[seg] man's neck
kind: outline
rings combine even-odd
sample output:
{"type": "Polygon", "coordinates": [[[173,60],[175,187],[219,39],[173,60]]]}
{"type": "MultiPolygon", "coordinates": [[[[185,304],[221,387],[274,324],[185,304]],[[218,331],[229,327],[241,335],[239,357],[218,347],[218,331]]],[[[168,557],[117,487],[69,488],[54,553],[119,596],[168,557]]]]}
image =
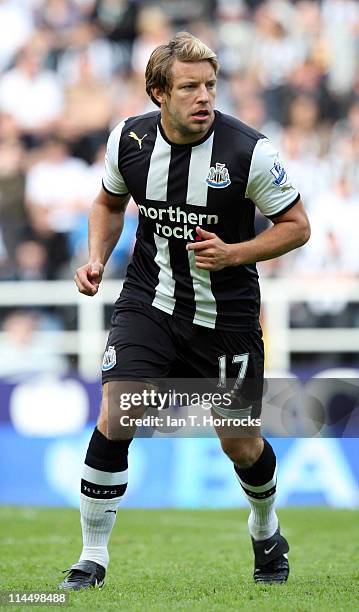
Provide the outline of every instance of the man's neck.
{"type": "Polygon", "coordinates": [[[190,133],[186,134],[177,129],[172,127],[166,120],[165,122],[162,115],[161,117],[161,126],[165,135],[170,142],[180,145],[193,144],[203,139],[208,133],[211,129],[213,124],[214,118],[213,114],[213,118],[210,124],[206,130],[200,133],[194,134],[190,133]]]}

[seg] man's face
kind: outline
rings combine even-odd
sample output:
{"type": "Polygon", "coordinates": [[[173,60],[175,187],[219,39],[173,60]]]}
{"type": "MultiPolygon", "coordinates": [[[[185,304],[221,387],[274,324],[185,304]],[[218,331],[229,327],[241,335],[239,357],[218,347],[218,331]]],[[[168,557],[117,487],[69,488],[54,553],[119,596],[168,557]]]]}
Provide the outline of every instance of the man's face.
{"type": "Polygon", "coordinates": [[[214,70],[210,62],[206,60],[195,62],[182,62],[175,60],[172,67],[172,86],[169,92],[160,94],[162,123],[168,137],[175,142],[182,144],[190,143],[201,139],[209,129],[214,119],[214,104],[216,92],[216,78],[214,70]]]}

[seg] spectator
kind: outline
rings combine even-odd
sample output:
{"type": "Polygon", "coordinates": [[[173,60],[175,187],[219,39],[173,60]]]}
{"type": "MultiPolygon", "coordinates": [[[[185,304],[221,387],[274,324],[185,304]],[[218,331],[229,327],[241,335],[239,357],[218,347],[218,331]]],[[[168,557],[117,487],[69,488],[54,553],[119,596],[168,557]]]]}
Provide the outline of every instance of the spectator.
{"type": "MultiPolygon", "coordinates": [[[[357,225],[359,221],[359,195],[353,191],[347,179],[344,175],[334,179],[331,189],[317,195],[315,205],[311,205],[313,212],[311,216],[312,239],[292,264],[292,268],[297,276],[302,275],[315,278],[357,278],[359,274],[359,244],[357,238],[357,225]]],[[[304,305],[293,307],[292,318],[294,324],[311,324],[316,327],[338,324],[342,326],[353,325],[352,315],[357,316],[357,307],[352,309],[344,299],[334,299],[329,295],[323,295],[321,300],[312,301],[307,304],[303,313],[304,305]]]]}
{"type": "Polygon", "coordinates": [[[22,241],[16,248],[15,255],[15,279],[28,281],[47,280],[49,273],[49,265],[47,253],[45,246],[39,242],[29,239],[22,241]]]}
{"type": "Polygon", "coordinates": [[[324,34],[327,40],[330,56],[329,75],[329,88],[335,96],[345,98],[350,94],[354,78],[359,65],[358,54],[358,46],[359,6],[357,1],[353,0],[323,0],[322,6],[323,24],[323,28],[324,34]]]}
{"type": "Polygon", "coordinates": [[[267,3],[260,6],[255,13],[255,23],[256,29],[252,46],[253,53],[251,69],[256,73],[263,88],[267,109],[268,117],[281,123],[283,117],[286,91],[286,82],[290,73],[296,64],[303,60],[305,53],[304,45],[300,41],[290,36],[288,26],[291,22],[293,9],[286,5],[284,10],[280,11],[280,5],[267,3]]]}
{"type": "Polygon", "coordinates": [[[29,138],[28,143],[33,144],[37,142],[36,137],[40,137],[52,131],[56,125],[63,107],[63,98],[62,87],[56,74],[44,68],[44,55],[42,50],[30,45],[20,51],[16,60],[15,67],[4,74],[0,81],[0,111],[8,113],[12,116],[24,136],[29,138]]]}
{"type": "Polygon", "coordinates": [[[137,30],[137,36],[133,45],[132,58],[132,67],[135,74],[139,76],[144,74],[148,59],[151,53],[155,47],[165,41],[167,41],[171,34],[170,21],[165,11],[158,6],[143,6],[138,15],[136,24],[137,30]]]}
{"type": "Polygon", "coordinates": [[[291,129],[291,133],[297,133],[302,142],[302,147],[301,154],[304,156],[310,155],[319,156],[324,146],[323,142],[324,138],[323,127],[320,123],[319,110],[318,104],[314,97],[306,95],[294,96],[289,105],[288,112],[288,124],[291,129]]]}
{"type": "Polygon", "coordinates": [[[354,191],[348,179],[345,174],[338,177],[334,175],[331,187],[327,190],[315,196],[315,201],[312,205],[312,215],[313,239],[298,257],[297,269],[303,272],[321,276],[339,273],[343,276],[359,276],[359,243],[357,239],[357,229],[359,221],[359,194],[354,191]]]}
{"type": "Polygon", "coordinates": [[[71,146],[72,152],[89,162],[94,156],[99,144],[106,141],[112,108],[112,100],[111,89],[104,80],[97,78],[94,73],[88,50],[83,50],[74,60],[74,81],[66,86],[65,93],[64,110],[59,125],[59,131],[71,146]]]}
{"type": "Polygon", "coordinates": [[[0,70],[6,70],[10,65],[15,55],[29,40],[33,31],[33,16],[30,8],[27,3],[19,3],[12,0],[0,0],[0,70]]]}
{"type": "Polygon", "coordinates": [[[14,311],[5,318],[2,327],[3,332],[0,336],[0,377],[14,380],[29,376],[40,374],[48,373],[60,375],[65,373],[67,369],[67,363],[64,357],[56,354],[56,348],[53,342],[49,342],[41,338],[38,333],[41,328],[41,316],[31,311],[14,311]]]}
{"type": "MultiPolygon", "coordinates": [[[[125,117],[155,110],[144,93],[142,71],[152,48],[163,40],[168,40],[170,30],[188,29],[206,39],[218,50],[222,65],[222,77],[218,84],[218,107],[224,112],[234,114],[266,135],[282,150],[288,171],[300,188],[303,200],[313,220],[313,239],[294,262],[290,256],[259,266],[262,274],[273,277],[290,274],[293,269],[302,274],[330,274],[358,276],[355,224],[342,224],[344,210],[356,217],[359,193],[359,81],[358,40],[359,4],[353,0],[221,0],[141,2],[137,0],[30,0],[0,0],[0,278],[36,279],[66,277],[87,242],[87,208],[94,194],[93,183],[102,175],[101,148],[109,129],[125,117]],[[329,214],[335,215],[336,224],[329,224],[329,214]]],[[[127,210],[125,231],[107,273],[117,275],[125,269],[132,250],[137,217],[134,205],[130,204],[127,210]]],[[[257,215],[256,228],[260,232],[268,223],[257,215]]]]}
{"type": "Polygon", "coordinates": [[[67,234],[74,228],[78,216],[88,209],[89,203],[85,198],[86,194],[85,186],[87,166],[82,160],[71,157],[66,144],[60,138],[51,138],[43,146],[41,150],[42,156],[30,169],[27,175],[26,186],[26,204],[32,227],[36,237],[47,247],[49,260],[51,265],[50,278],[55,278],[60,274],[61,266],[65,265],[69,257],[67,234]]]}
{"type": "Polygon", "coordinates": [[[25,183],[25,151],[20,141],[15,139],[11,139],[0,142],[0,226],[2,229],[2,238],[9,260],[9,268],[8,273],[11,274],[11,269],[15,254],[16,248],[23,238],[28,227],[28,221],[24,205],[25,183]]]}
{"type": "Polygon", "coordinates": [[[295,183],[300,185],[301,193],[304,202],[306,202],[306,208],[311,213],[316,204],[315,197],[326,189],[330,178],[331,168],[327,157],[319,158],[317,148],[308,146],[308,140],[304,134],[291,126],[286,128],[282,131],[281,147],[288,169],[295,183]]]}
{"type": "Polygon", "coordinates": [[[125,40],[131,47],[136,35],[135,25],[139,4],[136,0],[131,0],[119,2],[113,2],[113,0],[100,0],[96,3],[95,16],[96,23],[105,35],[111,40],[121,43],[125,40]]]}

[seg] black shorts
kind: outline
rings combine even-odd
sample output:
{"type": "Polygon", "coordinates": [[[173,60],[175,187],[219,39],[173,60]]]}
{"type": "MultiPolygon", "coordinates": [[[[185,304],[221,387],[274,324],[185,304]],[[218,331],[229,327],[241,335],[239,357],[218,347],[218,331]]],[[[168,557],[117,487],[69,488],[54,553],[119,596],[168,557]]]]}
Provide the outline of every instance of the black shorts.
{"type": "Polygon", "coordinates": [[[115,307],[111,321],[111,325],[102,367],[102,383],[117,380],[192,379],[203,379],[210,380],[218,387],[229,389],[238,388],[256,407],[255,414],[259,413],[263,389],[264,353],[261,330],[253,330],[233,332],[217,330],[195,325],[177,317],[168,314],[150,305],[138,301],[122,300],[115,307]]]}

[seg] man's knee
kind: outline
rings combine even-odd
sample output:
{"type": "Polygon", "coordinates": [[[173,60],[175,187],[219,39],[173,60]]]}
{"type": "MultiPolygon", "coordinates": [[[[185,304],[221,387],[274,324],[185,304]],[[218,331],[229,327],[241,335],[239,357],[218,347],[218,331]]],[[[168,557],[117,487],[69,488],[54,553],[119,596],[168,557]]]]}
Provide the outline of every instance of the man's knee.
{"type": "Polygon", "coordinates": [[[138,402],[138,399],[147,387],[143,382],[129,381],[111,381],[103,385],[101,408],[97,424],[99,431],[110,440],[125,440],[132,439],[136,433],[135,419],[142,417],[146,409],[142,404],[138,402]],[[132,398],[136,398],[136,403],[132,405],[132,398]]]}
{"type": "Polygon", "coordinates": [[[104,413],[104,412],[101,407],[101,411],[97,422],[97,429],[106,437],[108,437],[108,424],[107,413],[104,413]]]}
{"type": "Polygon", "coordinates": [[[108,383],[104,383],[102,390],[102,396],[99,416],[97,422],[97,428],[104,436],[108,438],[108,383]]]}
{"type": "Polygon", "coordinates": [[[246,469],[252,466],[257,461],[263,450],[263,442],[262,438],[222,438],[221,443],[222,449],[232,462],[242,469],[246,469]]]}

